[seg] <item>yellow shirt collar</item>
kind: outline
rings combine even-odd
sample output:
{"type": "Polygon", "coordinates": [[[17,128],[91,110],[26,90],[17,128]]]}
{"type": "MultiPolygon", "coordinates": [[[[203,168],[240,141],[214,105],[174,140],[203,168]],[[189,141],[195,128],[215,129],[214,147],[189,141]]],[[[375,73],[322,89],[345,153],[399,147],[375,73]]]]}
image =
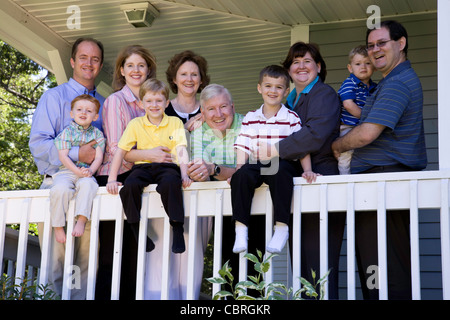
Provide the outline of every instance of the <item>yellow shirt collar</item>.
{"type": "Polygon", "coordinates": [[[157,126],[150,122],[147,116],[148,115],[143,116],[144,119],[143,120],[145,125],[148,126],[162,127],[167,126],[169,121],[168,117],[164,112],[163,117],[159,125],[157,126]]]}

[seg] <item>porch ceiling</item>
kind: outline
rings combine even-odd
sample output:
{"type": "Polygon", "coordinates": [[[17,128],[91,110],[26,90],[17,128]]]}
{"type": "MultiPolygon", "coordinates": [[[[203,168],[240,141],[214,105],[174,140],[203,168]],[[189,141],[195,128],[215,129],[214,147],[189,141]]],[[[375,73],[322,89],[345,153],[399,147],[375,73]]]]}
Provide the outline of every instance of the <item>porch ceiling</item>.
{"type": "Polygon", "coordinates": [[[370,5],[379,5],[383,17],[437,11],[436,0],[274,0],[148,0],[152,4],[161,13],[150,28],[135,28],[128,24],[119,5],[126,3],[143,2],[139,0],[79,0],[75,1],[59,0],[7,0],[0,10],[0,21],[3,15],[13,19],[21,27],[28,28],[29,34],[25,35],[4,20],[0,22],[0,37],[51,71],[52,67],[47,51],[59,50],[65,63],[70,46],[78,36],[92,36],[102,41],[105,47],[105,63],[102,78],[109,85],[116,54],[125,45],[137,43],[149,48],[156,56],[158,63],[158,78],[165,80],[165,73],[168,59],[174,54],[183,50],[190,49],[204,56],[209,61],[211,81],[225,85],[230,89],[236,101],[238,110],[256,106],[253,101],[260,101],[256,89],[256,79],[260,68],[267,64],[278,63],[283,59],[291,41],[291,28],[298,25],[310,25],[344,21],[362,20],[367,18],[366,8],[370,5]],[[66,11],[71,4],[80,7],[81,17],[81,29],[68,29],[67,21],[71,14],[66,11]],[[31,45],[34,33],[41,39],[49,43],[31,45]]]}

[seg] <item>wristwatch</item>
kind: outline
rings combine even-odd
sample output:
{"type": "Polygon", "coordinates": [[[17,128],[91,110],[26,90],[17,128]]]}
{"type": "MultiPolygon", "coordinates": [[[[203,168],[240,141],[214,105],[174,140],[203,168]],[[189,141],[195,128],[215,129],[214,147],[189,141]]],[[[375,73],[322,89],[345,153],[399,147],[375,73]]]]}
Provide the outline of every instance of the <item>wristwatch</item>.
{"type": "Polygon", "coordinates": [[[219,166],[215,163],[214,164],[214,172],[213,176],[216,176],[220,174],[221,170],[219,166]]]}

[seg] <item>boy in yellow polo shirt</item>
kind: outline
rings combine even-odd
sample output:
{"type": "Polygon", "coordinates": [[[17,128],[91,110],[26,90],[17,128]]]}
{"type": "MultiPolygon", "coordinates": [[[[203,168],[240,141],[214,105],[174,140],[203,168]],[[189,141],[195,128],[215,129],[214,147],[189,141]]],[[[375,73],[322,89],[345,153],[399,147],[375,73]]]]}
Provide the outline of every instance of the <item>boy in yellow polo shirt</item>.
{"type": "MultiPolygon", "coordinates": [[[[140,212],[142,205],[142,192],[145,187],[153,183],[157,184],[156,190],[160,194],[164,208],[169,217],[173,232],[173,239],[172,252],[177,253],[185,252],[185,245],[183,233],[184,213],[182,191],[181,187],[187,188],[192,182],[187,174],[187,164],[189,159],[186,147],[187,143],[183,123],[179,118],[165,115],[164,111],[168,104],[169,90],[166,84],[156,79],[149,79],[142,84],[139,93],[142,107],[147,111],[145,116],[136,118],[130,121],[119,142],[117,151],[114,155],[106,189],[113,194],[117,194],[121,183],[117,181],[117,174],[126,153],[136,146],[137,149],[150,149],[160,146],[169,148],[177,164],[173,163],[153,163],[146,161],[136,162],[119,192],[125,214],[137,240],[139,229],[140,212]]],[[[153,251],[155,245],[151,239],[147,238],[147,252],[153,251]]]]}

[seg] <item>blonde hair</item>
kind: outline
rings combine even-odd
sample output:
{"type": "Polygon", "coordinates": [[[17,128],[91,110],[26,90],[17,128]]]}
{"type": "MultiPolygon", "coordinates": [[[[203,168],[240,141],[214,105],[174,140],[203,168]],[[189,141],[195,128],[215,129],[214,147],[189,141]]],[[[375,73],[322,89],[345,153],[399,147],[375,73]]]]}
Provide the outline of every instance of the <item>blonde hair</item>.
{"type": "Polygon", "coordinates": [[[163,94],[167,101],[169,98],[169,88],[164,82],[157,79],[147,79],[141,86],[139,92],[139,96],[141,100],[142,100],[145,95],[149,92],[158,93],[163,94]]]}
{"type": "Polygon", "coordinates": [[[359,54],[365,57],[368,57],[368,54],[367,49],[365,45],[361,45],[357,46],[351,50],[348,56],[350,65],[353,59],[356,54],[359,54]]]}

